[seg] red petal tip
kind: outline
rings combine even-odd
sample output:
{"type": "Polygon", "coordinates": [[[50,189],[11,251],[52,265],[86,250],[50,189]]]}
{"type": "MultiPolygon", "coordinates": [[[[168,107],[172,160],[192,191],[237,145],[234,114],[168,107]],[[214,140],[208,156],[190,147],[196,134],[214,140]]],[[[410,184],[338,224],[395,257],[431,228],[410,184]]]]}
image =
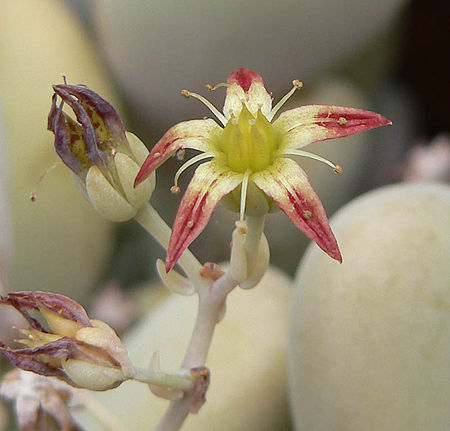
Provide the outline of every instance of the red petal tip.
{"type": "Polygon", "coordinates": [[[335,248],[337,249],[331,250],[326,251],[328,255],[337,261],[341,264],[342,264],[343,260],[342,256],[340,252],[339,248],[335,248]]]}
{"type": "Polygon", "coordinates": [[[229,77],[227,81],[228,84],[237,84],[242,87],[245,92],[247,92],[254,81],[262,83],[265,86],[264,82],[261,76],[257,73],[249,69],[241,68],[232,72],[229,77]]]}
{"type": "Polygon", "coordinates": [[[144,170],[145,164],[145,162],[137,174],[137,175],[134,182],[134,188],[135,188],[147,178],[150,173],[151,172],[146,172],[145,168],[144,170]]]}
{"type": "Polygon", "coordinates": [[[170,260],[166,259],[165,266],[166,273],[170,273],[168,272],[174,267],[176,262],[172,259],[170,260]]]}

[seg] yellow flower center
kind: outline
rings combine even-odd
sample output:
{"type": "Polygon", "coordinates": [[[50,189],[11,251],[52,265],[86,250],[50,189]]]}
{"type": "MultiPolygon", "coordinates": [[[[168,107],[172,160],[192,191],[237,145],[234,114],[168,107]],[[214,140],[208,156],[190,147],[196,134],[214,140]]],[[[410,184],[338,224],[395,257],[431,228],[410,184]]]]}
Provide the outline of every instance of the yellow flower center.
{"type": "Polygon", "coordinates": [[[234,117],[229,120],[223,130],[218,133],[212,138],[215,147],[219,152],[224,164],[228,166],[234,172],[244,173],[248,171],[257,172],[265,169],[270,166],[278,155],[279,144],[280,140],[280,134],[259,110],[256,116],[252,115],[244,103],[239,117],[234,117]]]}

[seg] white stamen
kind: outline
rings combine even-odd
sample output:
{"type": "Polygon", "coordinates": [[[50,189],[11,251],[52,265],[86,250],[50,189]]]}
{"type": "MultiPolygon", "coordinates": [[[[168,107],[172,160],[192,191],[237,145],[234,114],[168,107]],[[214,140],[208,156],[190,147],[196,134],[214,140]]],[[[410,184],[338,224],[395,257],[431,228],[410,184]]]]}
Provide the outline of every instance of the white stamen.
{"type": "Polygon", "coordinates": [[[199,161],[209,158],[213,157],[213,155],[209,153],[202,153],[195,156],[193,157],[187,161],[179,168],[174,177],[174,186],[170,189],[178,190],[178,181],[180,176],[186,169],[194,164],[199,161]]]}
{"type": "Polygon", "coordinates": [[[38,188],[40,184],[47,175],[56,167],[63,164],[62,163],[59,159],[57,162],[56,162],[47,169],[39,178],[34,185],[34,187],[30,194],[30,201],[35,202],[37,198],[37,194],[36,193],[38,188]]]}
{"type": "Polygon", "coordinates": [[[241,189],[240,206],[240,221],[243,221],[244,219],[245,210],[247,193],[249,177],[251,172],[250,170],[247,170],[244,175],[244,176],[241,189]]]}
{"type": "Polygon", "coordinates": [[[336,173],[340,174],[344,171],[340,165],[337,165],[326,159],[318,155],[304,151],[300,150],[289,150],[284,153],[286,155],[293,155],[305,157],[319,161],[320,161],[326,164],[331,167],[332,167],[335,172],[336,173]]]}
{"type": "Polygon", "coordinates": [[[230,87],[230,84],[226,83],[220,83],[213,86],[211,84],[207,84],[206,87],[208,91],[213,91],[221,87],[226,87],[226,88],[230,87]]]}
{"type": "Polygon", "coordinates": [[[185,98],[193,97],[205,104],[210,110],[225,127],[227,123],[227,121],[224,115],[220,113],[214,105],[202,96],[196,93],[193,93],[187,90],[182,90],[181,93],[185,98]]]}
{"type": "Polygon", "coordinates": [[[303,84],[303,83],[297,80],[293,80],[293,88],[280,100],[266,117],[269,122],[271,122],[274,117],[279,110],[287,101],[294,93],[296,90],[302,88],[303,84]]]}

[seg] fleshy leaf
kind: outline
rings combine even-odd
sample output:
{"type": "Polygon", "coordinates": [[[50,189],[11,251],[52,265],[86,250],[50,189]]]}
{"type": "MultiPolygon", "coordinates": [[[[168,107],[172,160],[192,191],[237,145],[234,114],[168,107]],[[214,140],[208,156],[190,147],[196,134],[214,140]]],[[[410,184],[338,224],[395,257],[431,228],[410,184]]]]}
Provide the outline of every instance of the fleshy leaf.
{"type": "Polygon", "coordinates": [[[166,271],[169,272],[175,264],[183,252],[204,229],[216,207],[222,198],[238,186],[242,180],[243,174],[233,172],[219,167],[214,161],[205,163],[197,168],[195,173],[187,189],[179,206],[169,244],[166,262],[166,271]]]}
{"type": "Polygon", "coordinates": [[[280,158],[269,168],[264,171],[253,174],[251,178],[259,188],[275,201],[297,227],[301,230],[321,248],[333,258],[342,263],[342,259],[338,245],[329,225],[325,211],[318,197],[311,186],[306,174],[292,159],[280,158]]]}
{"type": "Polygon", "coordinates": [[[183,122],[177,124],[167,131],[164,135],[155,145],[152,149],[137,175],[134,183],[135,187],[143,181],[158,167],[179,149],[189,148],[201,151],[211,151],[209,140],[214,130],[222,130],[215,121],[211,119],[193,120],[183,122]]]}
{"type": "Polygon", "coordinates": [[[284,150],[304,147],[310,143],[348,136],[367,130],[385,125],[391,124],[391,121],[377,113],[360,109],[328,105],[307,105],[283,112],[278,119],[274,121],[273,125],[285,133],[284,150]]]}

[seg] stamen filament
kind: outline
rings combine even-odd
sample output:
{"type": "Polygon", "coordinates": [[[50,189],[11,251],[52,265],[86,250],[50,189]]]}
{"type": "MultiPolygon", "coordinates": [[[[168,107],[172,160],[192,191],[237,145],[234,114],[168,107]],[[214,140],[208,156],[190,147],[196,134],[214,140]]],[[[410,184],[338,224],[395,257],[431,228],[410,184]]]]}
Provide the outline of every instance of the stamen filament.
{"type": "Polygon", "coordinates": [[[295,80],[293,82],[293,88],[280,100],[266,117],[269,122],[271,122],[274,117],[279,110],[287,101],[294,93],[296,90],[302,88],[303,84],[301,81],[295,80]]]}
{"type": "Polygon", "coordinates": [[[244,176],[241,189],[240,206],[240,221],[243,221],[244,219],[245,210],[247,193],[249,178],[251,172],[249,169],[245,172],[244,176]]]}
{"type": "Polygon", "coordinates": [[[206,105],[210,110],[225,127],[227,123],[227,120],[224,115],[220,113],[214,105],[205,98],[197,93],[193,93],[187,90],[182,90],[181,93],[185,98],[193,97],[197,99],[206,105]]]}
{"type": "Polygon", "coordinates": [[[339,165],[335,164],[328,160],[318,155],[301,150],[290,150],[283,153],[286,155],[293,155],[305,157],[319,161],[323,162],[329,166],[333,169],[335,173],[339,174],[343,173],[343,168],[339,165]]]}
{"type": "Polygon", "coordinates": [[[230,86],[230,84],[226,83],[220,83],[213,86],[211,84],[207,84],[206,87],[208,91],[213,91],[221,87],[226,87],[226,88],[230,86]]]}
{"type": "Polygon", "coordinates": [[[177,171],[174,177],[174,185],[173,187],[177,188],[178,186],[178,181],[181,174],[188,168],[199,161],[209,158],[214,157],[211,153],[202,153],[193,157],[184,163],[177,171]]]}
{"type": "Polygon", "coordinates": [[[37,198],[37,194],[36,193],[38,188],[40,184],[44,179],[52,170],[58,166],[62,165],[62,161],[57,161],[46,170],[39,178],[36,182],[33,189],[30,194],[30,201],[35,202],[37,198]]]}

